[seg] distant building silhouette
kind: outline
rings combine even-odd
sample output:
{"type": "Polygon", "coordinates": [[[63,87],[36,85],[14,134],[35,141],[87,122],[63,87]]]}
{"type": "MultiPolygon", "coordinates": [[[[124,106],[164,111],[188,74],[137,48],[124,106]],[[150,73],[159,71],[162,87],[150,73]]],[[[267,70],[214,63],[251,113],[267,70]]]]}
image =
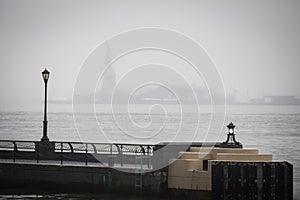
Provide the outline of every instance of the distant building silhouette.
{"type": "Polygon", "coordinates": [[[116,84],[116,74],[114,70],[112,65],[109,65],[112,60],[111,57],[111,51],[108,43],[106,43],[107,47],[106,54],[106,59],[104,65],[105,70],[103,75],[102,77],[101,86],[99,91],[97,91],[96,98],[96,102],[99,103],[110,103],[113,94],[113,90],[116,84]]]}
{"type": "Polygon", "coordinates": [[[264,102],[265,104],[280,105],[296,105],[300,103],[299,98],[298,100],[295,96],[289,95],[283,95],[281,96],[264,96],[264,102]]]}
{"type": "Polygon", "coordinates": [[[293,95],[280,95],[274,96],[270,95],[268,96],[264,96],[263,98],[259,98],[251,99],[249,102],[249,104],[258,105],[300,105],[300,100],[293,95]]]}

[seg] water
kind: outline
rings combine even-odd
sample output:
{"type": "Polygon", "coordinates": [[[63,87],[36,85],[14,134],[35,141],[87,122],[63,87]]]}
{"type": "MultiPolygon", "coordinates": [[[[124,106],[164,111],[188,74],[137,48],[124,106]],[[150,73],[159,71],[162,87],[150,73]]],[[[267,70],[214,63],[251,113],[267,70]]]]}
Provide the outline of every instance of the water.
{"type": "MultiPolygon", "coordinates": [[[[221,130],[213,124],[211,128],[207,133],[211,116],[209,107],[201,106],[199,115],[192,106],[188,111],[181,115],[177,108],[173,106],[165,107],[169,114],[165,114],[161,108],[157,108],[148,113],[149,106],[141,105],[135,106],[131,115],[128,115],[126,110],[111,114],[107,106],[99,106],[96,109],[96,114],[89,112],[80,112],[74,116],[71,109],[67,109],[65,105],[50,105],[51,108],[48,116],[49,126],[49,136],[51,140],[64,141],[118,142],[125,143],[156,143],[166,141],[221,141],[225,140],[226,134],[226,124],[231,121],[236,125],[237,140],[241,142],[245,148],[255,148],[259,149],[261,153],[272,153],[274,160],[286,160],[294,165],[294,197],[300,196],[300,150],[299,146],[300,132],[300,106],[231,106],[227,107],[227,112],[223,120],[221,112],[216,115],[224,124],[221,130]],[[198,123],[199,128],[195,135],[198,123]]],[[[6,111],[0,112],[0,139],[15,140],[40,140],[42,133],[42,126],[43,112],[29,111],[6,111]]]]}

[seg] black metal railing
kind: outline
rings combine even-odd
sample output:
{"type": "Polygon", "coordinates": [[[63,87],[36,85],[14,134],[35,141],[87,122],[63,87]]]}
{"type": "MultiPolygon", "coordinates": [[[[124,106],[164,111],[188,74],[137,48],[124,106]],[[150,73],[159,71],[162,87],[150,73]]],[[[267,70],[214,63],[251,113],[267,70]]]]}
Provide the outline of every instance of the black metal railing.
{"type": "Polygon", "coordinates": [[[88,165],[88,163],[98,163],[111,166],[118,164],[122,166],[125,164],[135,164],[137,157],[141,156],[148,158],[143,164],[147,165],[150,169],[151,165],[151,158],[153,155],[153,150],[155,145],[143,144],[131,144],[109,143],[91,143],[71,142],[53,141],[49,142],[29,141],[0,140],[0,159],[15,162],[18,160],[23,160],[32,161],[39,163],[42,161],[58,161],[62,164],[69,162],[76,162],[80,164],[88,165]]]}
{"type": "Polygon", "coordinates": [[[105,166],[109,166],[130,167],[134,168],[139,167],[143,167],[151,169],[159,167],[164,163],[166,167],[170,159],[177,158],[180,151],[186,151],[190,147],[219,147],[221,143],[185,142],[163,142],[156,144],[132,144],[110,143],[73,142],[55,141],[46,142],[34,141],[0,140],[0,162],[19,162],[23,161],[40,163],[41,162],[67,164],[77,164],[82,165],[95,164],[105,166]],[[169,148],[163,148],[167,146],[169,148]]]}

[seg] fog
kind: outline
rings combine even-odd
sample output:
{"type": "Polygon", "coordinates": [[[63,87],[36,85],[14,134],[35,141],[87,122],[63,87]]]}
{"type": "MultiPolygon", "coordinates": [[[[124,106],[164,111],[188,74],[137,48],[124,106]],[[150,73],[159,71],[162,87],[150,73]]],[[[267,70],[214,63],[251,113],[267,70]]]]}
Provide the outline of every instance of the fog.
{"type": "MultiPolygon", "coordinates": [[[[84,62],[97,46],[111,37],[122,32],[138,28],[149,27],[157,27],[177,31],[193,39],[202,46],[216,65],[224,84],[225,89],[228,95],[234,93],[240,98],[255,98],[267,95],[300,95],[300,86],[299,82],[300,66],[299,54],[300,50],[300,22],[300,1],[277,1],[273,0],[263,1],[229,1],[139,1],[54,1],[25,1],[4,0],[0,2],[0,96],[0,109],[5,110],[35,105],[42,106],[44,85],[41,74],[45,66],[50,71],[49,90],[49,100],[71,100],[76,79],[84,62]]],[[[125,60],[128,66],[123,68],[116,64],[115,69],[116,79],[120,78],[125,69],[130,69],[130,62],[125,60]]],[[[190,77],[191,84],[200,84],[189,70],[184,70],[185,76],[190,77]]],[[[140,73],[137,78],[142,79],[157,72],[147,70],[146,74],[140,73]]],[[[168,74],[158,74],[161,78],[165,75],[168,80],[168,74]]],[[[171,85],[173,79],[169,76],[171,85]]],[[[125,83],[122,87],[127,88],[125,83]]]]}

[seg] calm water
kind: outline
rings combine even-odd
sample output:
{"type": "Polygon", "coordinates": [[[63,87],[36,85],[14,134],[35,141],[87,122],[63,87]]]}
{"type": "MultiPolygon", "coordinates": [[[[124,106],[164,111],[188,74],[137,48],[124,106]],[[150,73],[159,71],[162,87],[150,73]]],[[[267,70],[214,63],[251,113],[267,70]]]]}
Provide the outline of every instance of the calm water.
{"type": "MultiPolygon", "coordinates": [[[[209,111],[209,107],[202,106],[199,114],[193,108],[181,115],[177,108],[170,106],[166,109],[169,112],[166,114],[159,108],[148,113],[148,107],[143,105],[135,106],[131,116],[124,111],[111,114],[105,105],[96,109],[97,113],[83,112],[73,115],[72,110],[63,105],[50,105],[50,112],[48,116],[49,126],[49,136],[51,140],[70,141],[116,142],[129,143],[155,143],[165,141],[224,141],[227,134],[225,124],[221,130],[213,123],[209,130],[210,120],[212,116],[209,111]]],[[[237,139],[243,144],[245,148],[257,148],[263,153],[272,153],[274,160],[286,160],[294,165],[294,193],[297,198],[300,194],[300,149],[299,145],[300,133],[300,106],[229,106],[224,120],[220,112],[215,117],[226,124],[231,121],[235,123],[237,127],[236,129],[237,139]]],[[[43,113],[34,111],[4,111],[0,113],[0,139],[25,140],[40,140],[42,133],[42,125],[43,113]]]]}

